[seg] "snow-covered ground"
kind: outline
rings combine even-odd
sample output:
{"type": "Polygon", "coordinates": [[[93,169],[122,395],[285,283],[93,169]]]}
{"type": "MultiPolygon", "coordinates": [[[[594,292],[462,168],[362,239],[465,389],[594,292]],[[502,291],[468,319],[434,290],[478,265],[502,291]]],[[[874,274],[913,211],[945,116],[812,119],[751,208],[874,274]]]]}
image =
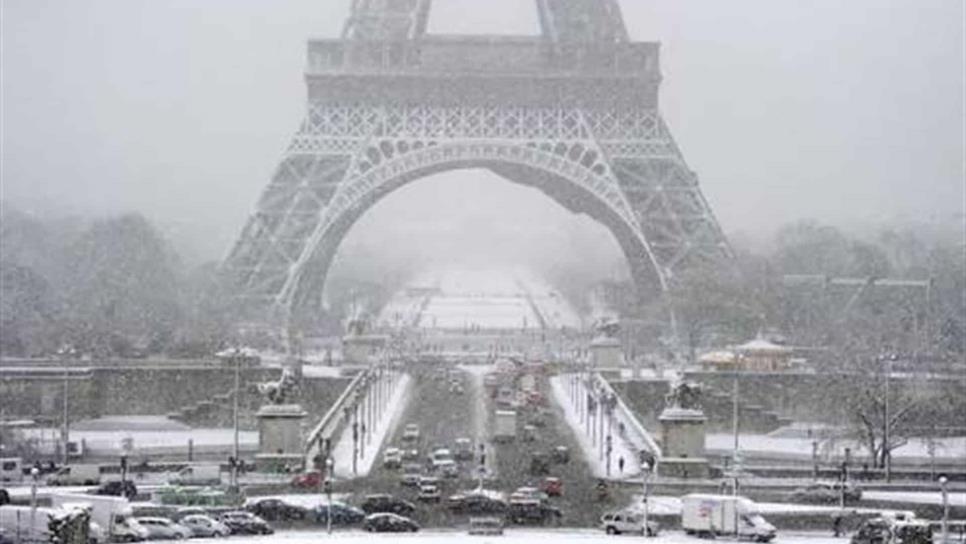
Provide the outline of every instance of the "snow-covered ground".
{"type": "MultiPolygon", "coordinates": [[[[242,541],[252,544],[266,544],[280,542],[295,544],[307,544],[322,541],[332,544],[374,542],[403,542],[411,544],[440,544],[454,542],[517,544],[549,543],[558,544],[581,543],[647,542],[651,544],[675,544],[688,543],[699,544],[707,541],[694,537],[690,537],[675,531],[666,531],[653,538],[643,539],[633,536],[611,536],[595,529],[525,529],[509,528],[500,536],[469,536],[465,530],[427,530],[416,533],[368,533],[357,530],[335,532],[330,535],[323,530],[303,531],[282,531],[273,535],[245,537],[242,541]]],[[[808,532],[788,533],[780,532],[774,543],[779,544],[847,544],[849,537],[834,538],[827,533],[808,532]]],[[[212,539],[208,542],[237,542],[238,537],[212,539]]]]}
{"type": "MultiPolygon", "coordinates": [[[[801,437],[779,437],[764,435],[741,434],[740,439],[740,448],[747,453],[762,453],[786,455],[790,458],[811,459],[813,439],[801,437]]],[[[966,437],[938,438],[935,453],[937,461],[956,461],[966,464],[966,437]]],[[[929,459],[928,444],[920,439],[911,439],[909,443],[895,450],[893,454],[895,459],[929,459]]],[[[836,440],[833,444],[819,439],[820,443],[820,455],[825,456],[831,455],[844,456],[846,447],[851,448],[853,453],[865,451],[860,443],[848,440],[836,440]]],[[[706,447],[711,453],[730,452],[733,448],[733,435],[729,433],[708,433],[705,440],[706,447]]]]}
{"type": "MultiPolygon", "coordinates": [[[[895,491],[881,491],[865,490],[862,495],[863,500],[870,500],[888,502],[897,502],[919,504],[942,504],[942,495],[939,491],[931,492],[895,491]]],[[[960,492],[950,492],[948,495],[948,505],[958,507],[966,507],[966,493],[960,492]]]]}
{"type": "MultiPolygon", "coordinates": [[[[187,455],[189,440],[196,451],[216,447],[225,447],[233,443],[233,430],[229,428],[198,428],[185,430],[71,430],[70,437],[73,442],[83,440],[87,452],[94,455],[119,455],[122,450],[122,441],[126,438],[132,439],[135,452],[158,454],[183,452],[187,455]]],[[[30,429],[24,431],[27,438],[37,438],[42,453],[46,445],[53,452],[60,431],[55,429],[30,429]]],[[[240,448],[244,451],[257,450],[259,437],[257,431],[240,431],[239,436],[240,448]]]]}
{"type": "Polygon", "coordinates": [[[337,478],[344,479],[367,476],[371,469],[386,438],[397,425],[409,399],[412,380],[408,374],[401,374],[386,407],[380,415],[372,432],[372,440],[366,442],[365,448],[360,448],[360,453],[365,453],[357,459],[356,471],[353,471],[352,463],[354,444],[351,428],[346,428],[342,433],[333,450],[334,472],[337,478]]]}
{"type": "Polygon", "coordinates": [[[415,324],[424,329],[465,329],[469,328],[490,329],[537,329],[544,325],[553,328],[564,326],[576,328],[581,326],[581,320],[571,305],[545,281],[526,270],[521,269],[503,270],[450,268],[428,273],[412,282],[413,285],[438,288],[439,293],[431,296],[424,308],[422,297],[414,297],[404,290],[394,296],[380,313],[377,321],[382,324],[404,323],[415,324]]]}
{"type": "MultiPolygon", "coordinates": [[[[571,427],[577,439],[585,459],[595,477],[616,479],[632,477],[640,472],[640,466],[637,461],[638,457],[637,453],[632,452],[629,446],[617,433],[617,423],[614,424],[612,437],[611,470],[610,476],[607,475],[607,469],[606,456],[601,457],[599,444],[595,444],[586,424],[581,422],[581,416],[572,402],[569,391],[570,383],[570,375],[560,375],[550,379],[551,388],[554,399],[563,410],[567,424],[571,427]],[[623,457],[626,464],[622,473],[618,468],[618,460],[623,457]]],[[[580,384],[577,394],[584,398],[588,392],[580,384]]]]}

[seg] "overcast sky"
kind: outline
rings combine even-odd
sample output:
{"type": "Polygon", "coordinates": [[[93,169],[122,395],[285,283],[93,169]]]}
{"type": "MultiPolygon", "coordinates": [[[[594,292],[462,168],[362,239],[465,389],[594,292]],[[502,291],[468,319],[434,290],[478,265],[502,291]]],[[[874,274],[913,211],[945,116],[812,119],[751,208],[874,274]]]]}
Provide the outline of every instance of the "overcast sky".
{"type": "MultiPolygon", "coordinates": [[[[805,216],[840,225],[893,220],[954,220],[963,212],[964,135],[964,8],[961,0],[623,0],[624,17],[634,40],[662,41],[662,111],[726,232],[760,238],[781,224],[805,216]]],[[[2,198],[16,205],[39,212],[98,214],[138,209],[161,224],[180,244],[190,237],[198,258],[217,259],[226,251],[271,174],[304,110],[303,66],[306,38],[338,35],[350,0],[2,0],[2,198]]],[[[532,221],[561,248],[573,232],[587,230],[587,240],[613,245],[607,234],[584,218],[575,218],[535,191],[513,185],[487,173],[462,172],[411,185],[378,205],[351,235],[356,238],[388,232],[450,233],[440,248],[469,236],[484,246],[500,241],[485,225],[499,223],[498,233],[524,232],[532,221]]],[[[431,33],[537,33],[537,21],[532,0],[434,0],[431,33]]]]}

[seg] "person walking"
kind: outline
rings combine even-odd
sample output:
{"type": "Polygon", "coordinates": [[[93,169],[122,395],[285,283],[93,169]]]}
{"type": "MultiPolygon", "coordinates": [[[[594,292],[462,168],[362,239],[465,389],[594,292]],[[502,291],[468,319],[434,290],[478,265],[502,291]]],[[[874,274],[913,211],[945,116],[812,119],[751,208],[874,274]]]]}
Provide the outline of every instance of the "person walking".
{"type": "Polygon", "coordinates": [[[620,474],[622,475],[624,470],[625,460],[623,456],[620,456],[618,460],[618,466],[620,474]]]}

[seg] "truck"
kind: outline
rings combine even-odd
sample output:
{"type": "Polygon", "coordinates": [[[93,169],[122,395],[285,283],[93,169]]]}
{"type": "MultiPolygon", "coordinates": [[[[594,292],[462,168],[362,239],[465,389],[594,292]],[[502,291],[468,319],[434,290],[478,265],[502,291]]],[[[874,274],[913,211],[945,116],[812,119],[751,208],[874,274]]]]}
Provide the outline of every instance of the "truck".
{"type": "Polygon", "coordinates": [[[707,537],[722,535],[736,535],[741,539],[747,539],[759,542],[768,542],[776,537],[776,528],[761,516],[755,503],[745,497],[725,495],[699,494],[692,494],[682,497],[682,512],[681,525],[686,534],[707,537]]]}
{"type": "Polygon", "coordinates": [[[96,464],[71,464],[60,468],[47,478],[47,484],[52,486],[65,485],[99,485],[101,480],[100,470],[100,466],[96,464]]]}
{"type": "Polygon", "coordinates": [[[506,442],[513,441],[516,435],[516,419],[517,415],[516,411],[506,410],[497,410],[495,414],[494,441],[499,442],[506,442]]]}
{"type": "Polygon", "coordinates": [[[90,521],[94,522],[104,532],[105,542],[131,542],[145,540],[148,536],[148,531],[137,522],[128,499],[122,497],[82,494],[54,493],[50,496],[52,506],[66,510],[79,509],[86,509],[90,515],[90,521]]]}
{"type": "Polygon", "coordinates": [[[28,506],[0,505],[0,528],[3,534],[15,542],[59,542],[65,544],[87,544],[89,539],[90,520],[86,512],[80,509],[66,510],[61,508],[43,507],[32,508],[28,506]]]}
{"type": "Polygon", "coordinates": [[[221,484],[221,469],[220,465],[216,463],[210,464],[194,464],[186,466],[180,469],[175,476],[170,479],[169,483],[173,485],[217,485],[221,484]]]}

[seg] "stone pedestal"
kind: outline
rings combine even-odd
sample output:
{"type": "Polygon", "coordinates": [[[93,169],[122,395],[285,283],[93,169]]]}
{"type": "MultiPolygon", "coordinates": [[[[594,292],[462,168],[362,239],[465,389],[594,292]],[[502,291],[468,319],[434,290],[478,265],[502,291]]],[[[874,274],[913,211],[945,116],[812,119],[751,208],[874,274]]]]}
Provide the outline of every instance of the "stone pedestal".
{"type": "Polygon", "coordinates": [[[618,339],[604,336],[600,336],[592,340],[589,347],[591,363],[596,369],[607,368],[617,368],[623,366],[624,362],[623,354],[621,344],[618,339]]]}
{"type": "Polygon", "coordinates": [[[284,404],[280,405],[263,405],[257,413],[259,434],[259,452],[256,456],[256,465],[258,470],[271,472],[280,470],[287,466],[292,467],[301,465],[304,458],[304,445],[302,429],[302,423],[307,414],[299,404],[284,404]]]}
{"type": "Polygon", "coordinates": [[[705,424],[707,419],[702,410],[677,408],[666,408],[660,416],[662,447],[663,456],[658,466],[658,474],[661,476],[683,478],[709,478],[709,464],[705,456],[705,424]]]}
{"type": "Polygon", "coordinates": [[[343,361],[348,364],[368,364],[373,356],[377,356],[384,348],[388,341],[388,337],[384,335],[364,334],[351,334],[343,337],[342,341],[343,361]]]}

